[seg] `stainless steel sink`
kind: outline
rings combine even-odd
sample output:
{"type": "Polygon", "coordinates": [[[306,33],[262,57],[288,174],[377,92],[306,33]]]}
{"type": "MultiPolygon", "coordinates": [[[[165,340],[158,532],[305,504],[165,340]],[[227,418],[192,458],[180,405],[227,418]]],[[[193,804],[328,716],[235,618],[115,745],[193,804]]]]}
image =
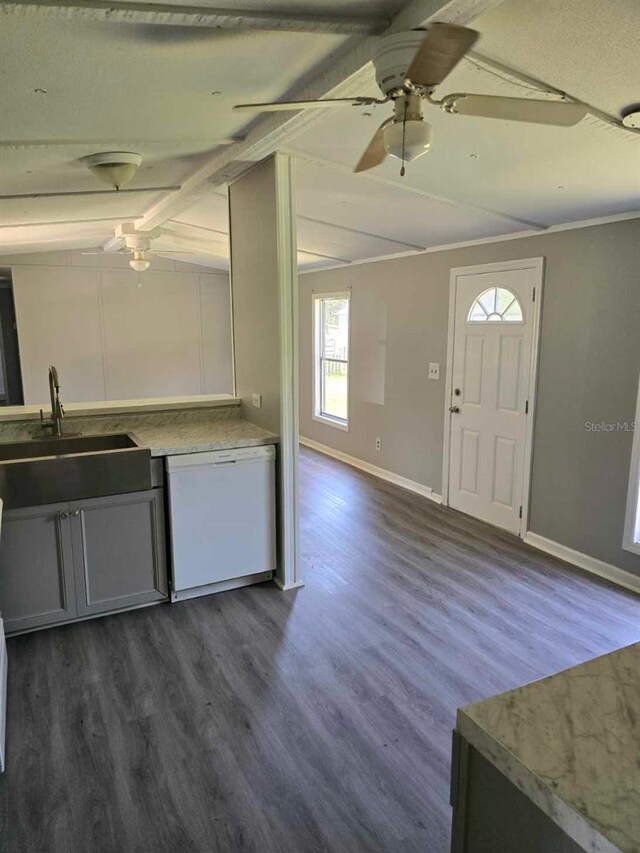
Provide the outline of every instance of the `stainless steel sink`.
{"type": "Polygon", "coordinates": [[[51,503],[64,502],[108,495],[147,490],[151,488],[151,454],[148,448],[141,447],[130,433],[88,436],[57,437],[10,443],[0,444],[0,494],[5,510],[51,503]]]}

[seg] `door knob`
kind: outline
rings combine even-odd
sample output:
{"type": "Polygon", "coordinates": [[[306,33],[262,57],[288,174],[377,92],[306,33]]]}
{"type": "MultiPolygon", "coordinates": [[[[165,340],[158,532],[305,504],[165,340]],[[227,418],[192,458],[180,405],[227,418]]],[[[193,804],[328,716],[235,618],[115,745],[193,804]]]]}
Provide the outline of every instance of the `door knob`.
{"type": "Polygon", "coordinates": [[[459,406],[453,405],[449,407],[449,412],[452,413],[458,413],[460,412],[460,408],[458,407],[459,406]]]}

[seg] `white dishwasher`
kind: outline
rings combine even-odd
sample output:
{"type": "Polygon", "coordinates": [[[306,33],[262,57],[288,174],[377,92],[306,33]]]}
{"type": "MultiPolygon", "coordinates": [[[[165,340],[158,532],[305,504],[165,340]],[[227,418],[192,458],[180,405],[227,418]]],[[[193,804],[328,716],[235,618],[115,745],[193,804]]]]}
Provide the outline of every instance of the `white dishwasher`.
{"type": "Polygon", "coordinates": [[[173,572],[171,600],[177,601],[270,579],[276,567],[276,511],[275,446],[265,446],[178,455],[167,457],[167,468],[173,572]]]}

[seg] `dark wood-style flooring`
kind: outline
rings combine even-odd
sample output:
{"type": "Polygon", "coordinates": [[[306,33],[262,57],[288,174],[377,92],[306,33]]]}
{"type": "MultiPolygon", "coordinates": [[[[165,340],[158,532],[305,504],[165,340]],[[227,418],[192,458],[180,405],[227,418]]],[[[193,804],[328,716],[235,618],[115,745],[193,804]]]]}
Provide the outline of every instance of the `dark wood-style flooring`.
{"type": "Polygon", "coordinates": [[[286,595],[267,585],[38,632],[10,640],[8,768],[0,783],[0,849],[5,853],[225,853],[404,852],[446,853],[449,834],[449,753],[456,708],[640,639],[640,599],[529,549],[513,537],[305,449],[301,461],[301,546],[306,588],[286,595]]]}

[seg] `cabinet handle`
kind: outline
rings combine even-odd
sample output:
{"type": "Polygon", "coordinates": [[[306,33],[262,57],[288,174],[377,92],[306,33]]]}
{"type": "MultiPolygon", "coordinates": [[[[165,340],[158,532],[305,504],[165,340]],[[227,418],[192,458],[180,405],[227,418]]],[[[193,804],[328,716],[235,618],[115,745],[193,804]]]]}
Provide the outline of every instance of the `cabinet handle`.
{"type": "Polygon", "coordinates": [[[59,514],[59,518],[61,519],[65,519],[69,517],[69,513],[67,512],[60,512],[59,514]]]}
{"type": "Polygon", "coordinates": [[[78,510],[76,510],[71,512],[71,516],[76,517],[77,517],[80,515],[80,511],[78,510]]]}

